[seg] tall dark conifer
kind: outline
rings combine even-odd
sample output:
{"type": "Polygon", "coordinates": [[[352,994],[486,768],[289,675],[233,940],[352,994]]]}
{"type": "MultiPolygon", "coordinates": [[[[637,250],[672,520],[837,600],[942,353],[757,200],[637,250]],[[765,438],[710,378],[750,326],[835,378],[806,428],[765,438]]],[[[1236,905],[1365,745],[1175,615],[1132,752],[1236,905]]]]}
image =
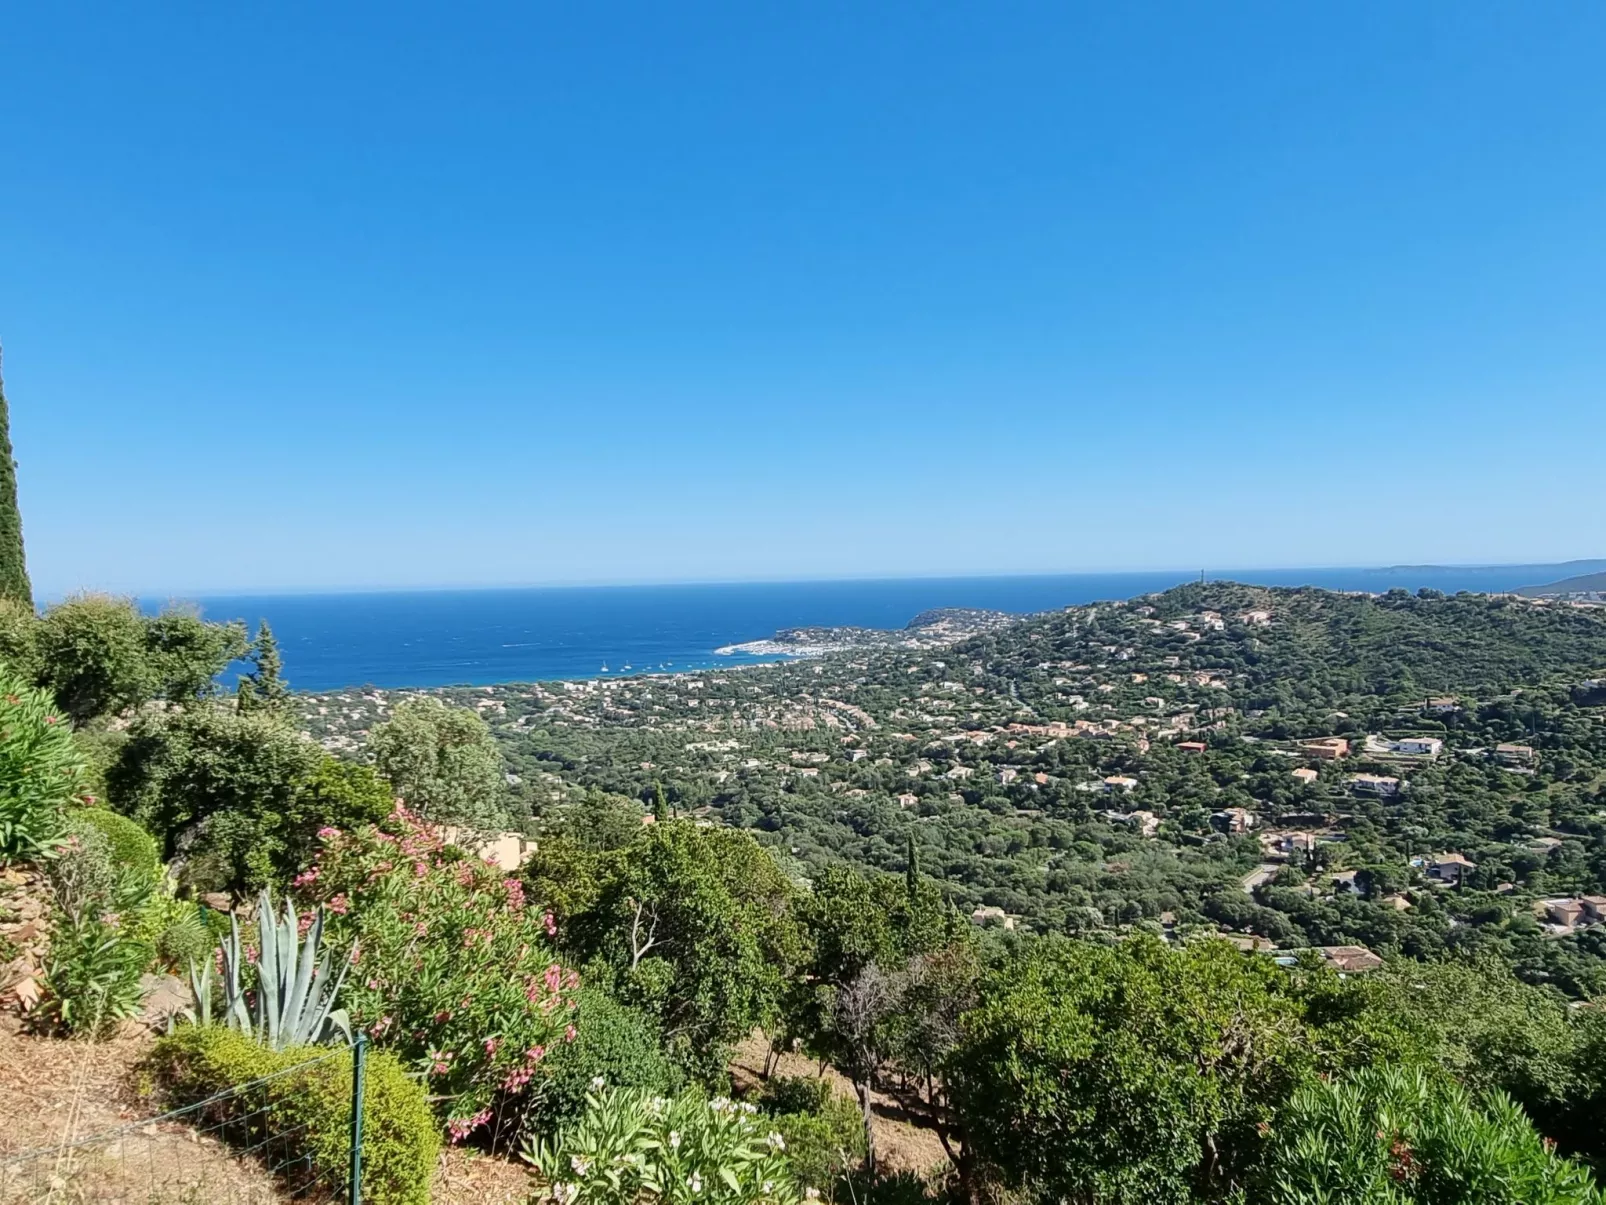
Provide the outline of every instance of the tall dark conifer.
{"type": "Polygon", "coordinates": [[[3,374],[0,374],[0,597],[10,598],[31,608],[33,599],[25,561],[20,512],[18,504],[15,465],[9,433],[9,409],[4,395],[3,374]]]}
{"type": "Polygon", "coordinates": [[[917,898],[921,873],[918,850],[913,835],[909,834],[906,839],[906,891],[910,902],[917,898]]]}

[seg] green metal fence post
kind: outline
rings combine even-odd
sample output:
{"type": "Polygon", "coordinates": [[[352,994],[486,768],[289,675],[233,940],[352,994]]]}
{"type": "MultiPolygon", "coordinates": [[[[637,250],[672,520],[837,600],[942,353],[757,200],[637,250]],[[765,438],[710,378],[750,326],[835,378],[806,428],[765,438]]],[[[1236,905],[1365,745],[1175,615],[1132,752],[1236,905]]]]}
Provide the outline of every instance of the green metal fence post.
{"type": "Polygon", "coordinates": [[[350,1128],[349,1185],[348,1199],[349,1205],[361,1205],[362,1197],[361,1183],[365,1068],[368,1039],[366,1034],[359,1031],[353,1045],[352,1111],[350,1128]]]}

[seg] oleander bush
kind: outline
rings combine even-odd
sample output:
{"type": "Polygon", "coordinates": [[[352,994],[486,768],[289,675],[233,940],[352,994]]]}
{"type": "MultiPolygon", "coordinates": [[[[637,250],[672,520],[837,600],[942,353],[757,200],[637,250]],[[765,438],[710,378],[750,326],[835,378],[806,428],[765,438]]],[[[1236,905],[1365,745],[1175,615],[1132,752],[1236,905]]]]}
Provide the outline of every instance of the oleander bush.
{"type": "MultiPolygon", "coordinates": [[[[313,1176],[325,1176],[333,1189],[345,1186],[349,1155],[352,1087],[352,1055],[349,1049],[330,1053],[329,1047],[294,1047],[276,1051],[235,1030],[208,1026],[183,1026],[157,1043],[147,1066],[175,1108],[193,1104],[243,1084],[243,1090],[205,1108],[205,1125],[241,1118],[244,1128],[224,1127],[224,1136],[250,1145],[273,1133],[287,1137],[270,1145],[276,1160],[284,1159],[284,1141],[295,1141],[313,1176]]],[[[378,1205],[427,1205],[439,1147],[439,1128],[422,1086],[391,1053],[371,1049],[366,1057],[363,1117],[363,1200],[378,1205]]]]}
{"type": "Polygon", "coordinates": [[[83,761],[73,742],[70,722],[47,691],[33,687],[9,669],[0,668],[0,863],[20,859],[35,860],[49,857],[66,834],[66,807],[82,797],[85,788],[83,761]]]}
{"type": "Polygon", "coordinates": [[[354,963],[342,997],[353,1024],[424,1077],[454,1140],[459,1142],[497,1116],[503,1122],[523,1116],[534,1082],[546,1077],[545,1060],[553,1048],[579,1038],[573,1015],[580,977],[560,964],[551,941],[557,930],[552,916],[526,901],[522,882],[444,843],[435,829],[418,821],[399,804],[384,827],[369,825],[352,831],[320,830],[321,853],[292,886],[305,899],[322,904],[328,914],[330,938],[342,948],[352,946],[354,963]]]}
{"type": "Polygon", "coordinates": [[[1439,1205],[1601,1205],[1606,1199],[1585,1167],[1559,1156],[1509,1097],[1497,1091],[1480,1103],[1447,1075],[1417,1069],[1371,1067],[1340,1078],[1301,1087],[1275,1125],[1257,1199],[1276,1205],[1325,1205],[1342,1201],[1354,1205],[1405,1205],[1414,1201],[1439,1205]]]}
{"type": "Polygon", "coordinates": [[[785,1138],[752,1106],[721,1097],[711,1100],[694,1090],[669,1099],[641,1089],[610,1089],[598,1078],[586,1099],[586,1112],[552,1139],[527,1140],[522,1154],[548,1182],[542,1198],[563,1205],[632,1205],[641,1199],[676,1205],[790,1205],[819,1194],[816,1189],[801,1190],[785,1154],[785,1138]]]}
{"type": "Polygon", "coordinates": [[[142,1001],[141,978],[152,959],[152,947],[143,930],[142,920],[156,886],[144,871],[117,863],[108,837],[100,827],[78,815],[66,823],[66,836],[46,865],[53,895],[51,941],[44,969],[45,992],[39,1020],[45,1025],[76,1035],[99,1037],[138,1013],[142,1001]]]}

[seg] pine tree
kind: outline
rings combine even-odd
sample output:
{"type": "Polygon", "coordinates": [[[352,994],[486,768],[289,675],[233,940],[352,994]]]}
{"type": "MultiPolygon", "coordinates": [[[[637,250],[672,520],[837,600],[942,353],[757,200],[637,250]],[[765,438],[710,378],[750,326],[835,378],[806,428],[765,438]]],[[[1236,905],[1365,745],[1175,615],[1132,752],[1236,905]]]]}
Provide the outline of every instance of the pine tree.
{"type": "Polygon", "coordinates": [[[10,598],[31,608],[33,599],[26,567],[16,481],[16,466],[9,434],[9,410],[4,394],[3,379],[0,379],[0,597],[10,598]]]}
{"type": "Polygon", "coordinates": [[[266,621],[262,621],[250,653],[253,670],[238,680],[235,705],[240,712],[267,710],[277,710],[283,707],[288,697],[288,688],[282,677],[282,660],[275,637],[266,621]]]}

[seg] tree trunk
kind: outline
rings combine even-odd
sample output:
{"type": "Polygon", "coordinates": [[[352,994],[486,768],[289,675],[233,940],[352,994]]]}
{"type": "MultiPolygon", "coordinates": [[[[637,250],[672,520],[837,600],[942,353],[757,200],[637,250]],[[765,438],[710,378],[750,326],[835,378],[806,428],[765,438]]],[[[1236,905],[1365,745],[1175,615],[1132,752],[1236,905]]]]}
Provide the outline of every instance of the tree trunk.
{"type": "Polygon", "coordinates": [[[866,1167],[871,1177],[875,1177],[876,1167],[875,1142],[873,1128],[873,1112],[871,1104],[871,1089],[869,1080],[855,1082],[860,1100],[866,1144],[866,1167]]]}

